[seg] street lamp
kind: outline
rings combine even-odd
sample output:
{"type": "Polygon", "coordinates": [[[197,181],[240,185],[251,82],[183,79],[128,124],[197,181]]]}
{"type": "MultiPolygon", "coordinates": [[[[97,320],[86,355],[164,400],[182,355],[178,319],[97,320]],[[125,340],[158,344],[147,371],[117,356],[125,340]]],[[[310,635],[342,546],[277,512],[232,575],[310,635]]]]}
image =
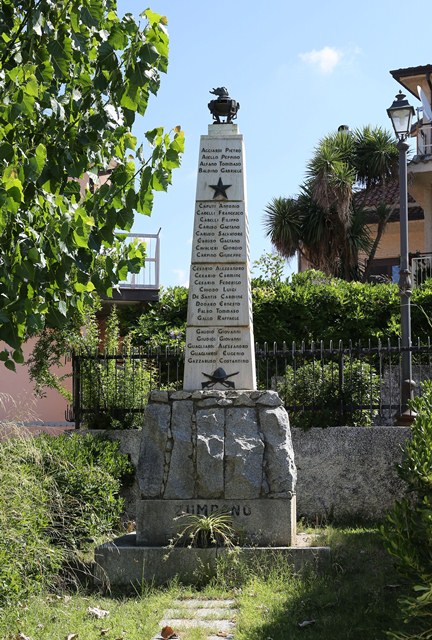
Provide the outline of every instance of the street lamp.
{"type": "Polygon", "coordinates": [[[411,121],[414,114],[414,109],[408,102],[405,95],[400,90],[393,103],[387,110],[398,140],[397,147],[399,151],[399,185],[400,207],[400,266],[399,287],[401,319],[402,364],[401,379],[401,411],[397,421],[397,425],[407,425],[411,424],[415,416],[414,412],[409,409],[409,401],[413,399],[413,391],[415,384],[412,377],[411,330],[411,314],[410,301],[412,284],[409,264],[408,241],[408,204],[407,181],[407,153],[409,146],[406,141],[411,129],[411,121]]]}

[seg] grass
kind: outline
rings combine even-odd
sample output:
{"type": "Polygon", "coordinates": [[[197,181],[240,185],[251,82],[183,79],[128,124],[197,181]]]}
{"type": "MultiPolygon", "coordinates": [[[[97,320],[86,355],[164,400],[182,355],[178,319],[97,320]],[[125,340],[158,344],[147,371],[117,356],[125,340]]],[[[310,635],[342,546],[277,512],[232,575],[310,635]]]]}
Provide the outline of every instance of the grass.
{"type": "Polygon", "coordinates": [[[400,580],[378,537],[376,530],[356,528],[343,530],[329,529],[326,536],[333,552],[332,572],[325,576],[308,575],[303,577],[295,576],[289,578],[281,566],[270,571],[266,579],[253,575],[238,598],[240,612],[236,640],[287,640],[304,639],[306,634],[309,640],[355,640],[377,640],[385,637],[385,631],[391,628],[399,627],[397,598],[401,595],[400,580]]]}
{"type": "MultiPolygon", "coordinates": [[[[48,595],[31,597],[24,606],[8,609],[0,620],[0,639],[9,640],[26,636],[32,640],[65,640],[69,634],[77,634],[77,639],[95,640],[105,636],[109,640],[149,640],[160,630],[158,625],[167,610],[178,607],[176,600],[190,597],[199,598],[235,598],[237,610],[235,640],[354,640],[383,640],[387,629],[402,629],[397,601],[404,591],[400,579],[383,547],[376,530],[372,528],[326,528],[318,542],[331,544],[332,550],[332,568],[328,575],[318,576],[312,573],[301,576],[293,575],[289,568],[279,561],[272,568],[240,564],[234,554],[232,561],[221,566],[217,577],[200,592],[174,583],[164,589],[145,589],[134,597],[102,597],[97,594],[78,593],[59,596],[48,595]],[[110,611],[109,616],[102,619],[91,618],[87,611],[90,606],[110,611]]],[[[204,640],[207,634],[201,629],[184,629],[181,633],[182,640],[204,640]]]]}
{"type": "Polygon", "coordinates": [[[127,640],[151,638],[157,631],[159,622],[172,597],[171,591],[154,591],[142,597],[132,598],[106,598],[93,595],[77,594],[72,595],[35,597],[29,603],[6,613],[5,619],[0,624],[0,637],[4,640],[13,640],[24,636],[33,640],[65,640],[69,635],[76,639],[95,640],[104,637],[110,640],[127,640]],[[110,612],[108,616],[100,619],[91,616],[88,612],[89,607],[96,607],[101,610],[110,612]]]}

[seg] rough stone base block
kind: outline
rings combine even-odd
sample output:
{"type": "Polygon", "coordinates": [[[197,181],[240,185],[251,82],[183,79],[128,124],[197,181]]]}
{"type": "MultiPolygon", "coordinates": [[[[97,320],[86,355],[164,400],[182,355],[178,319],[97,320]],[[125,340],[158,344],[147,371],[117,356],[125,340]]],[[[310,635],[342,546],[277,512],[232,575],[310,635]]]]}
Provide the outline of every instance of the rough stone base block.
{"type": "Polygon", "coordinates": [[[175,500],[139,500],[137,506],[137,545],[166,546],[187,524],[187,515],[207,516],[216,512],[227,513],[231,515],[233,526],[239,534],[241,545],[290,547],[295,539],[296,525],[296,504],[295,495],[291,498],[239,500],[215,499],[175,500]]]}
{"type": "MultiPolygon", "coordinates": [[[[160,585],[168,582],[177,576],[183,584],[192,584],[201,583],[215,575],[217,560],[227,556],[231,551],[216,548],[204,549],[175,548],[168,552],[167,548],[136,546],[136,534],[130,534],[100,546],[95,550],[96,572],[96,579],[102,585],[114,587],[136,587],[144,582],[160,585]]],[[[261,567],[263,563],[285,562],[297,572],[306,567],[310,567],[320,572],[327,571],[330,567],[330,548],[326,547],[246,547],[239,550],[240,557],[248,564],[256,561],[261,567]]]]}

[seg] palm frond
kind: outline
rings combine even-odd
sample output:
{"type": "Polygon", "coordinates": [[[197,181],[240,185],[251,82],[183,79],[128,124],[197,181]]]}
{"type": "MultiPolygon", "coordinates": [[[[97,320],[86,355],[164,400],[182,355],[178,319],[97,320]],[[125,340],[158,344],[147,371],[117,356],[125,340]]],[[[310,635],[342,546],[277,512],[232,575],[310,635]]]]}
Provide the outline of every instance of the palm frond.
{"type": "Polygon", "coordinates": [[[354,131],[355,148],[353,158],[353,162],[356,171],[357,181],[363,186],[368,188],[386,181],[397,176],[398,168],[399,153],[397,147],[397,142],[393,134],[381,127],[374,127],[367,126],[354,131]]]}
{"type": "Polygon", "coordinates": [[[266,234],[280,255],[287,258],[293,257],[298,249],[301,236],[302,218],[296,199],[290,198],[277,197],[272,199],[265,209],[263,222],[266,234]]]}

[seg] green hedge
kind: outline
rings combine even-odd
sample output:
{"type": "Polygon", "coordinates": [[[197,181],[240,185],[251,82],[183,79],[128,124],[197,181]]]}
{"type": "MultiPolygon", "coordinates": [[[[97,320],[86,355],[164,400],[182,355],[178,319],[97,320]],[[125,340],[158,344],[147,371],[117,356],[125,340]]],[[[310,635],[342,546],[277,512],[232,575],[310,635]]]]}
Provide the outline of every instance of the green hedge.
{"type": "MultiPolygon", "coordinates": [[[[290,283],[258,278],[252,281],[253,319],[255,340],[260,344],[266,342],[288,343],[316,340],[333,341],[367,341],[371,339],[394,339],[400,335],[400,302],[397,285],[348,282],[327,276],[319,272],[312,270],[292,276],[290,283]]],[[[130,315],[126,318],[128,329],[132,329],[134,344],[169,345],[181,344],[185,336],[187,309],[187,287],[172,287],[162,291],[160,301],[152,305],[148,311],[137,318],[130,315]]],[[[432,333],[432,279],[412,292],[412,337],[424,337],[432,333]]]]}
{"type": "Polygon", "coordinates": [[[365,284],[354,282],[350,283],[330,277],[315,271],[309,271],[293,276],[291,283],[282,283],[276,286],[267,286],[263,283],[253,287],[253,312],[255,340],[260,343],[265,341],[281,343],[287,343],[316,340],[332,341],[366,340],[377,337],[384,338],[393,336],[397,331],[396,317],[398,312],[399,299],[396,285],[387,284],[365,284]]]}

